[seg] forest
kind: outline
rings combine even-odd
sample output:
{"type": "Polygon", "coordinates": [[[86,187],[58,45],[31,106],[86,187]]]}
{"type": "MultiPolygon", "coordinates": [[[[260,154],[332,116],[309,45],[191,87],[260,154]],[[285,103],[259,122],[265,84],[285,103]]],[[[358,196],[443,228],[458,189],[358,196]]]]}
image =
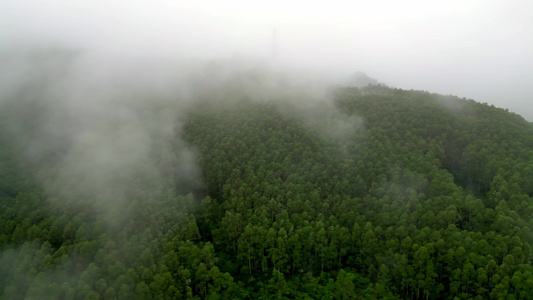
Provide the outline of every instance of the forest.
{"type": "MultiPolygon", "coordinates": [[[[414,90],[404,90],[377,84],[361,87],[337,86],[330,88],[326,98],[315,101],[285,101],[284,96],[268,98],[237,97],[229,102],[203,95],[178,112],[161,107],[142,107],[138,123],[164,112],[171,118],[180,118],[180,126],[169,129],[172,135],[139,137],[136,143],[121,143],[121,130],[106,141],[89,134],[71,139],[50,130],[45,142],[38,137],[54,112],[34,101],[13,101],[3,105],[0,114],[0,299],[467,299],[533,299],[533,124],[504,109],[469,99],[414,90]],[[109,155],[105,147],[91,148],[97,142],[114,142],[121,155],[109,155]],[[91,149],[82,165],[75,153],[86,153],[91,149]],[[139,160],[134,151],[141,151],[150,161],[139,160]]],[[[111,133],[129,119],[123,116],[110,122],[94,123],[111,133]]],[[[26,92],[15,97],[34,97],[26,92]]]]}

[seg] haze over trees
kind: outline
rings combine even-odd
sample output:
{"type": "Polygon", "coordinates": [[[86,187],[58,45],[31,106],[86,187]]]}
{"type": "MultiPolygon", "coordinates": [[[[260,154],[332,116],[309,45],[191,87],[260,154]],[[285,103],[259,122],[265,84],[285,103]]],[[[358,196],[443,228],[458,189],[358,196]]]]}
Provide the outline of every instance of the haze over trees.
{"type": "Polygon", "coordinates": [[[533,124],[503,109],[467,99],[377,85],[323,87],[301,74],[295,76],[258,65],[218,62],[184,73],[152,64],[132,69],[144,71],[137,77],[120,77],[133,71],[128,67],[108,73],[92,72],[91,60],[77,60],[74,52],[29,53],[31,72],[18,74],[17,85],[3,85],[0,106],[0,299],[485,299],[533,299],[532,235],[533,205],[533,124]]]}

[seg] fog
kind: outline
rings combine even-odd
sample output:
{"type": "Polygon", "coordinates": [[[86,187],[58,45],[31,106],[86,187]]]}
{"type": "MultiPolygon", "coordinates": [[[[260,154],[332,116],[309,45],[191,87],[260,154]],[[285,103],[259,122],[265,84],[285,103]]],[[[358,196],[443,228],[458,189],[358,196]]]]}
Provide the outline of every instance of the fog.
{"type": "Polygon", "coordinates": [[[8,0],[0,2],[0,44],[2,49],[17,44],[28,46],[38,44],[75,47],[125,57],[138,57],[154,56],[193,61],[227,57],[251,57],[280,64],[314,69],[335,79],[360,70],[391,86],[406,89],[417,89],[469,98],[509,109],[533,121],[533,107],[530,103],[533,86],[533,4],[529,1],[449,1],[437,4],[425,1],[369,1],[363,2],[325,1],[311,3],[307,1],[270,1],[257,3],[245,1],[119,1],[49,1],[8,0]]]}
{"type": "MultiPolygon", "coordinates": [[[[171,191],[178,195],[199,194],[206,190],[198,164],[199,152],[180,138],[191,105],[204,101],[276,100],[282,116],[298,118],[305,127],[332,146],[365,129],[362,118],[340,114],[328,100],[328,86],[345,83],[383,83],[391,87],[420,90],[468,98],[506,108],[533,122],[533,1],[447,1],[437,5],[426,1],[369,1],[365,2],[325,1],[318,3],[310,1],[266,1],[259,3],[247,1],[174,1],[122,0],[113,1],[3,0],[0,4],[0,121],[31,169],[36,171],[36,179],[52,208],[87,207],[105,218],[110,231],[119,231],[128,219],[135,220],[131,203],[163,200],[171,191]]],[[[0,251],[0,266],[11,265],[7,270],[15,269],[26,254],[25,249],[0,251]]],[[[61,282],[64,278],[49,271],[31,284],[39,287],[44,279],[61,282]]],[[[424,184],[413,181],[412,187],[424,184]]]]}
{"type": "MultiPolygon", "coordinates": [[[[126,211],[136,201],[156,201],[171,193],[203,197],[205,189],[198,163],[200,153],[181,139],[182,128],[190,111],[198,105],[213,105],[235,101],[275,101],[286,117],[299,119],[306,128],[324,140],[333,144],[346,138],[362,127],[362,120],[355,116],[351,117],[341,114],[328,99],[331,81],[321,74],[306,72],[300,69],[275,67],[259,59],[231,58],[191,62],[181,58],[175,60],[152,55],[130,57],[84,49],[80,50],[42,45],[18,45],[0,54],[0,65],[8,67],[0,72],[0,118],[5,136],[0,137],[9,141],[36,176],[37,182],[54,208],[74,208],[103,214],[110,228],[120,228],[124,221],[136,218],[126,211]]],[[[371,80],[358,73],[359,78],[371,80]]]]}
{"type": "Polygon", "coordinates": [[[12,101],[20,102],[20,120],[12,122],[12,130],[31,164],[58,163],[57,175],[41,177],[58,179],[44,184],[52,195],[58,195],[63,186],[71,186],[78,194],[77,199],[96,199],[110,211],[119,211],[128,197],[128,187],[143,174],[145,181],[160,182],[171,172],[162,166],[171,165],[187,174],[175,174],[179,179],[192,178],[190,184],[196,187],[201,185],[195,162],[196,152],[178,139],[173,146],[169,141],[179,136],[182,120],[192,99],[230,100],[249,99],[299,99],[299,109],[293,112],[312,130],[323,129],[325,137],[340,139],[362,125],[360,119],[347,119],[331,108],[309,101],[327,98],[327,85],[357,81],[364,84],[378,82],[404,89],[416,89],[468,98],[506,108],[533,122],[533,107],[530,103],[533,87],[533,5],[525,1],[450,1],[441,5],[432,5],[422,1],[401,2],[383,1],[355,4],[333,1],[318,3],[273,1],[257,4],[241,1],[184,3],[172,1],[25,1],[7,1],[0,2],[0,105],[12,101]],[[99,191],[97,195],[83,195],[84,191],[99,191]],[[26,118],[32,118],[34,125],[24,124],[26,118]],[[61,161],[54,161],[51,156],[61,157],[61,161]],[[69,149],[59,155],[57,149],[69,149]]]}

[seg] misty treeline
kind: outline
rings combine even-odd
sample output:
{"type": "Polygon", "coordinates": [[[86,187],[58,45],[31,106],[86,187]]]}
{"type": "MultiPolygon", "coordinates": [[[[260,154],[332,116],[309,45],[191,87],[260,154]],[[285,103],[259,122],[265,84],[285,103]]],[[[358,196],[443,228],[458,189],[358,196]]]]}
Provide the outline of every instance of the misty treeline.
{"type": "Polygon", "coordinates": [[[533,283],[531,222],[533,215],[533,126],[518,115],[471,100],[375,85],[360,87],[332,87],[323,91],[317,82],[254,65],[212,61],[199,69],[174,69],[156,62],[149,67],[112,64],[113,69],[92,65],[92,60],[77,60],[77,53],[52,51],[47,54],[31,53],[9,60],[20,72],[7,75],[4,71],[0,106],[0,299],[481,299],[533,299],[533,283]]]}

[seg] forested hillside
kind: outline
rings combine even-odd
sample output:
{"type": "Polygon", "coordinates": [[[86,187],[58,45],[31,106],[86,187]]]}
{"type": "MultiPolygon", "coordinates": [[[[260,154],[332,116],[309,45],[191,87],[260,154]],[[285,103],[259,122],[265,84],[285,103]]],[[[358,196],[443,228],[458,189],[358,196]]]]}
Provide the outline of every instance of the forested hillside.
{"type": "MultiPolygon", "coordinates": [[[[533,234],[533,124],[506,110],[456,97],[370,85],[362,88],[338,87],[331,90],[327,100],[314,101],[277,99],[220,101],[198,100],[180,112],[181,126],[170,140],[162,139],[143,146],[158,165],[157,176],[128,164],[116,165],[107,179],[122,183],[120,192],[90,180],[83,190],[77,182],[84,182],[85,170],[76,168],[65,175],[61,166],[68,163],[72,141],[60,140],[54,147],[38,148],[43,158],[29,163],[22,154],[24,148],[36,146],[18,142],[18,135],[30,136],[44,122],[37,117],[41,109],[32,107],[26,115],[12,113],[21,107],[5,107],[0,113],[0,299],[483,299],[533,299],[533,234]],[[109,208],[108,203],[112,197],[124,199],[109,208]],[[182,163],[184,157],[194,160],[194,166],[182,163]],[[13,121],[13,115],[26,119],[13,121]]],[[[113,159],[99,162],[95,166],[113,165],[113,159]]],[[[128,144],[123,155],[134,148],[128,144]]],[[[145,114],[159,114],[157,108],[145,114]]]]}

